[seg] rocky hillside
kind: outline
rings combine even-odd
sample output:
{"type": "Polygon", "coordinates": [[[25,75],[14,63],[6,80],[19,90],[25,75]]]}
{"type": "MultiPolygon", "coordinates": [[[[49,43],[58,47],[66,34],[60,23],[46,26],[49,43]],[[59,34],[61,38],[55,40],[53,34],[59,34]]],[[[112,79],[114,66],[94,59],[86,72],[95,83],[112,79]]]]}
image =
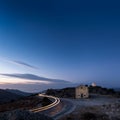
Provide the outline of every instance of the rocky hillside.
{"type": "Polygon", "coordinates": [[[0,114],[0,120],[53,120],[53,119],[49,117],[39,113],[33,113],[28,111],[22,110],[14,110],[16,111],[12,111],[3,113],[0,114]]]}
{"type": "Polygon", "coordinates": [[[120,92],[118,91],[116,91],[113,89],[104,88],[100,86],[94,86],[96,87],[89,86],[89,93],[94,94],[106,95],[110,95],[114,97],[120,97],[120,92]]]}
{"type": "Polygon", "coordinates": [[[95,106],[81,107],[77,106],[77,108],[71,113],[59,119],[60,120],[120,120],[120,113],[119,115],[120,111],[120,103],[112,103],[114,104],[110,104],[95,106]]]}
{"type": "Polygon", "coordinates": [[[4,90],[0,89],[0,104],[1,104],[12,101],[12,100],[16,100],[22,97],[22,95],[18,95],[14,93],[4,90]]]}
{"type": "Polygon", "coordinates": [[[71,98],[75,98],[75,88],[73,87],[69,87],[71,88],[58,89],[60,90],[54,89],[48,89],[46,92],[47,95],[52,95],[58,97],[71,98]]]}
{"type": "Polygon", "coordinates": [[[53,102],[47,98],[43,98],[38,96],[39,95],[33,95],[31,96],[24,97],[22,98],[17,100],[13,100],[9,102],[1,104],[0,105],[0,112],[10,111],[18,109],[25,110],[27,110],[40,106],[38,107],[48,105],[53,102]]]}
{"type": "Polygon", "coordinates": [[[21,96],[28,96],[33,94],[31,93],[24,92],[16,89],[7,89],[4,91],[7,91],[21,96]]]}
{"type": "Polygon", "coordinates": [[[14,101],[14,100],[11,101],[4,104],[4,103],[0,105],[0,112],[11,111],[11,110],[20,109],[31,109],[37,106],[37,105],[41,105],[42,101],[42,98],[40,98],[36,96],[27,96],[29,97],[25,97],[14,101]]]}

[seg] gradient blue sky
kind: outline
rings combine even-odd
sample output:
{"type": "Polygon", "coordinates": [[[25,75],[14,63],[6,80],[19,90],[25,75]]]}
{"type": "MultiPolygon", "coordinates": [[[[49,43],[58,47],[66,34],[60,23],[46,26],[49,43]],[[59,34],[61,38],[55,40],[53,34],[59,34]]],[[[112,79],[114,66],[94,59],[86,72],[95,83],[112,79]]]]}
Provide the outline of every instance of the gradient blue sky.
{"type": "Polygon", "coordinates": [[[50,78],[56,78],[70,81],[74,82],[85,83],[97,82],[96,83],[104,86],[115,87],[120,87],[120,22],[120,2],[115,0],[81,0],[29,0],[1,0],[0,3],[0,73],[8,74],[17,73],[22,74],[26,73],[33,74],[50,78]]]}

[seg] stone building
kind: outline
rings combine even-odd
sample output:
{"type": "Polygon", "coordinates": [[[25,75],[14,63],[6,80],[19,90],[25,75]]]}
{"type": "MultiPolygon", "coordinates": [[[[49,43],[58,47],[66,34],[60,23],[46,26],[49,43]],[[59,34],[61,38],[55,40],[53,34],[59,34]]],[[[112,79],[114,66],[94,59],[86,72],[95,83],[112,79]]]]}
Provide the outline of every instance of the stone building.
{"type": "Polygon", "coordinates": [[[88,98],[89,96],[89,91],[87,86],[81,85],[75,88],[75,97],[76,99],[81,98],[88,98]]]}

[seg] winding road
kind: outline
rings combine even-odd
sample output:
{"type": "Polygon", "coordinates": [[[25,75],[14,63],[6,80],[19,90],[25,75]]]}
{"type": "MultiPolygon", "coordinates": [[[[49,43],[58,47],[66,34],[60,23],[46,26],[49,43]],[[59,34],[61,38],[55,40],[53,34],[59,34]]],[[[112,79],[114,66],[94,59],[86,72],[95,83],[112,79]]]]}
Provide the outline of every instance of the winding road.
{"type": "Polygon", "coordinates": [[[63,116],[64,115],[68,114],[74,110],[75,108],[74,104],[69,100],[61,98],[61,101],[60,99],[56,97],[43,94],[38,94],[38,96],[42,97],[46,97],[52,100],[53,102],[50,104],[46,106],[42,107],[34,108],[30,110],[30,111],[35,113],[40,112],[47,114],[49,116],[50,116],[55,120],[56,120],[63,116]]]}
{"type": "Polygon", "coordinates": [[[32,112],[41,112],[51,117],[55,120],[57,120],[65,115],[66,115],[73,112],[76,109],[80,109],[84,107],[100,105],[108,104],[112,103],[116,103],[120,101],[119,100],[118,98],[112,98],[108,96],[99,96],[87,99],[73,99],[63,98],[59,99],[59,98],[53,96],[49,96],[44,94],[39,94],[38,96],[42,97],[46,97],[52,100],[53,102],[50,104],[46,106],[42,107],[35,108],[30,110],[32,112]]]}
{"type": "Polygon", "coordinates": [[[35,112],[41,112],[47,110],[56,106],[60,103],[60,99],[56,97],[52,96],[50,96],[43,94],[39,94],[38,96],[42,97],[46,97],[53,100],[54,102],[46,106],[32,109],[29,111],[37,113],[35,112]]]}
{"type": "Polygon", "coordinates": [[[74,105],[73,101],[69,99],[61,98],[61,100],[64,104],[64,106],[62,110],[55,115],[51,117],[55,120],[57,120],[62,117],[68,114],[73,112],[75,110],[76,106],[77,105],[74,105]]]}

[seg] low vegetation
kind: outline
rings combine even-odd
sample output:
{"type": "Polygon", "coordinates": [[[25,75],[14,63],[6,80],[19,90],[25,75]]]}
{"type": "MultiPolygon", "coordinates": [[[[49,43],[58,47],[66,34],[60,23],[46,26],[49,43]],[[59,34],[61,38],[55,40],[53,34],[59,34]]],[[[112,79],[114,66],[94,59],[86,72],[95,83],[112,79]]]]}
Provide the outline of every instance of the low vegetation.
{"type": "Polygon", "coordinates": [[[52,103],[53,102],[46,97],[45,96],[42,100],[41,105],[44,106],[48,105],[52,103]]]}
{"type": "Polygon", "coordinates": [[[114,97],[120,97],[120,92],[119,91],[115,91],[114,89],[103,88],[100,86],[94,86],[96,87],[89,86],[89,92],[93,94],[107,95],[110,95],[114,97]]]}
{"type": "Polygon", "coordinates": [[[120,110],[120,104],[113,104],[111,105],[95,106],[90,107],[76,108],[76,110],[70,114],[63,117],[58,120],[120,120],[120,114],[119,116],[120,110]]]}
{"type": "Polygon", "coordinates": [[[52,101],[47,98],[41,98],[36,95],[34,97],[33,95],[31,96],[25,97],[18,100],[11,100],[10,102],[6,103],[0,105],[0,112],[10,111],[13,110],[18,109],[22,109],[26,110],[34,108],[38,106],[41,107],[39,106],[43,106],[47,105],[51,103],[51,102],[52,101]]]}
{"type": "Polygon", "coordinates": [[[12,101],[13,100],[17,100],[23,97],[24,96],[20,95],[10,92],[9,91],[0,89],[0,104],[6,103],[12,101]]]}
{"type": "MultiPolygon", "coordinates": [[[[47,95],[52,95],[58,97],[60,97],[63,98],[61,97],[66,98],[75,98],[75,88],[73,87],[69,87],[71,88],[58,89],[60,90],[56,89],[48,89],[46,92],[47,95]]],[[[103,87],[97,86],[95,87],[89,86],[88,85],[89,93],[92,94],[107,95],[109,95],[115,97],[120,97],[120,92],[116,91],[113,89],[101,88],[103,87]]]]}
{"type": "Polygon", "coordinates": [[[53,120],[53,119],[49,117],[39,113],[33,113],[28,111],[22,110],[16,110],[12,111],[3,113],[0,114],[0,120],[53,120]]]}
{"type": "Polygon", "coordinates": [[[69,88],[67,88],[56,90],[58,89],[48,89],[46,92],[47,95],[50,95],[62,98],[62,97],[65,98],[75,98],[75,88],[73,87],[69,88]]]}
{"type": "Polygon", "coordinates": [[[42,102],[42,99],[41,99],[36,96],[28,96],[30,97],[25,97],[21,99],[17,100],[11,100],[10,102],[6,103],[0,105],[0,112],[8,111],[16,109],[30,109],[36,106],[42,102]]]}

